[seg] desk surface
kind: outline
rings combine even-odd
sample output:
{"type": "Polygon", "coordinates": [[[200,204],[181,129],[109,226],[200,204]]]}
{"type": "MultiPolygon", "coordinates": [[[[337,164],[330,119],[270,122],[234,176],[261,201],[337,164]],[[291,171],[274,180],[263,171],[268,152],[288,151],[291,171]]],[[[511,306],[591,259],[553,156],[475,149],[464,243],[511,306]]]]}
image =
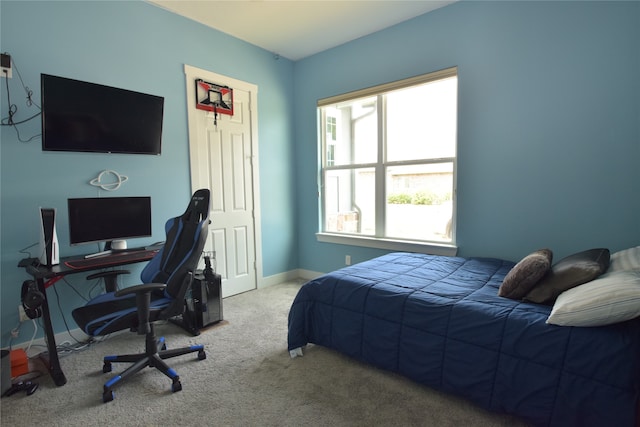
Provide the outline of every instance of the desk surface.
{"type": "Polygon", "coordinates": [[[136,263],[150,260],[158,253],[159,249],[152,249],[138,248],[115,252],[105,255],[86,259],[83,255],[61,258],[60,264],[52,266],[45,266],[40,264],[38,258],[26,258],[20,261],[18,266],[26,269],[33,277],[46,279],[110,267],[136,263]]]}

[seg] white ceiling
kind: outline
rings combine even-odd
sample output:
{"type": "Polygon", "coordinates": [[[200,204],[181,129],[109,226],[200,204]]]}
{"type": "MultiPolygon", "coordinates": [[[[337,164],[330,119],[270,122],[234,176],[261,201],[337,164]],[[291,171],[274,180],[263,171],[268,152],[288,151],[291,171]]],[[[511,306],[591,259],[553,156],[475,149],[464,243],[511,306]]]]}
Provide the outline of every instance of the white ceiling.
{"type": "Polygon", "coordinates": [[[431,0],[296,0],[146,0],[151,3],[265,49],[276,54],[294,61],[342,44],[450,4],[456,0],[435,1],[431,0]]]}

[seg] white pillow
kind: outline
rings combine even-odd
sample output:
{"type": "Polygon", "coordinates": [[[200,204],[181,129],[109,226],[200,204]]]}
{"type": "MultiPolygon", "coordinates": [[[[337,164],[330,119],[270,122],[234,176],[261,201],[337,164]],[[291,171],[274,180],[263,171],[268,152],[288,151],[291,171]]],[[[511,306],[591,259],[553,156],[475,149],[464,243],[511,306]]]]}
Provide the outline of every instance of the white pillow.
{"type": "Polygon", "coordinates": [[[640,316],[640,269],[607,273],[594,280],[568,290],[559,295],[548,318],[546,323],[563,326],[600,326],[624,321],[640,316]]]}
{"type": "Polygon", "coordinates": [[[610,258],[610,265],[607,271],[607,273],[618,271],[637,269],[640,269],[640,246],[635,247],[619,251],[612,254],[610,258]]]}

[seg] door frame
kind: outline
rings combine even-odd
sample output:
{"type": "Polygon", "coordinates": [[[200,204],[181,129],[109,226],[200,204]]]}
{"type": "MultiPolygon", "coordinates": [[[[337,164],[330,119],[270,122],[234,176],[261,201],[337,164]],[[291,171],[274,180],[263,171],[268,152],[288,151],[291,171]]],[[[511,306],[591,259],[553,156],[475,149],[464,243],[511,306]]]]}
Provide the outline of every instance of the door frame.
{"type": "Polygon", "coordinates": [[[193,165],[197,163],[196,155],[197,151],[193,145],[198,141],[198,130],[195,124],[195,114],[202,111],[195,108],[196,103],[195,94],[195,80],[199,78],[246,91],[250,93],[250,104],[249,109],[251,113],[250,133],[251,141],[252,194],[253,198],[253,218],[256,284],[256,289],[262,286],[263,279],[262,256],[261,221],[259,167],[258,134],[258,86],[253,84],[192,66],[184,63],[188,120],[189,146],[190,172],[190,183],[193,193],[194,182],[193,165]]]}

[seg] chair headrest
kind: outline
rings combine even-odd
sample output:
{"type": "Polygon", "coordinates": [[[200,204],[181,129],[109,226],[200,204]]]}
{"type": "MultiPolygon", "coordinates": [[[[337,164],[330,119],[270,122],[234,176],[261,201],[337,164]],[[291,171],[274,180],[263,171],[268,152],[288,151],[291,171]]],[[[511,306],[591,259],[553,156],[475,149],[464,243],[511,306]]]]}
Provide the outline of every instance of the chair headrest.
{"type": "Polygon", "coordinates": [[[181,217],[183,221],[196,223],[200,222],[204,219],[208,218],[209,213],[210,189],[199,189],[193,194],[190,202],[185,212],[181,217]]]}

